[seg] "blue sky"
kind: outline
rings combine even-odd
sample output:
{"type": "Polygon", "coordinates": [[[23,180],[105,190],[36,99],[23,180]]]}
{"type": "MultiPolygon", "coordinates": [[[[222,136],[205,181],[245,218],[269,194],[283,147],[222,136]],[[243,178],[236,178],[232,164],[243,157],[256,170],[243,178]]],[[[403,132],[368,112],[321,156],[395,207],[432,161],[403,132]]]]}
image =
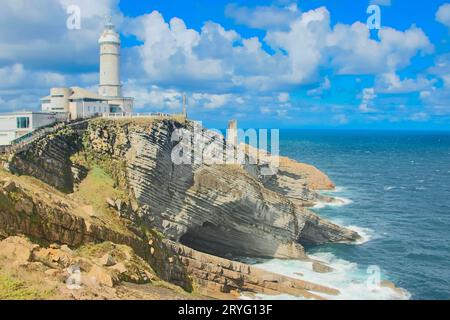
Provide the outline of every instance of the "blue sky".
{"type": "Polygon", "coordinates": [[[48,94],[48,89],[53,86],[83,86],[95,91],[98,80],[98,35],[101,30],[105,14],[111,14],[123,39],[122,74],[125,94],[136,98],[136,112],[159,111],[177,112],[181,107],[181,97],[184,92],[188,97],[190,116],[212,127],[223,128],[229,118],[236,118],[243,127],[303,128],[431,129],[450,129],[450,4],[445,1],[361,0],[322,1],[316,0],[235,1],[127,0],[55,0],[23,1],[5,0],[0,15],[0,111],[39,109],[39,98],[48,94]],[[67,7],[74,4],[81,9],[81,30],[70,30],[66,28],[67,7]],[[370,4],[379,5],[381,12],[381,30],[368,30],[366,21],[369,16],[366,11],[370,4]]]}

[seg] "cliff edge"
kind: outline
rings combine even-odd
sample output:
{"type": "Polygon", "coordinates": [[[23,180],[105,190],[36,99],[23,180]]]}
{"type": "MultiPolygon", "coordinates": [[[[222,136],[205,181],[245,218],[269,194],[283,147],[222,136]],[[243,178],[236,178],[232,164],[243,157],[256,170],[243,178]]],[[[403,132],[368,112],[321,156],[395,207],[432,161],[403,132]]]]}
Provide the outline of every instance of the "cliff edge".
{"type": "MultiPolygon", "coordinates": [[[[229,277],[224,277],[223,268],[203,279],[200,271],[203,265],[192,264],[192,256],[214,265],[214,255],[225,260],[243,256],[291,259],[308,259],[302,245],[335,242],[350,242],[360,239],[357,233],[327,221],[307,209],[323,197],[316,191],[335,187],[327,176],[312,166],[298,163],[288,158],[281,158],[278,173],[269,176],[262,174],[268,163],[255,161],[244,150],[242,162],[238,164],[219,161],[213,155],[228,148],[222,135],[204,128],[193,122],[173,119],[144,119],[94,119],[76,128],[65,127],[14,152],[5,160],[4,167],[22,179],[16,182],[22,187],[0,199],[3,207],[0,224],[1,236],[6,237],[20,234],[77,247],[87,243],[108,241],[129,246],[153,268],[157,277],[191,290],[193,283],[204,287],[218,286],[218,291],[244,290],[252,287],[255,292],[290,292],[307,297],[312,284],[299,284],[292,278],[290,286],[279,288],[264,279],[277,277],[252,271],[260,276],[260,280],[251,277],[240,267],[228,269],[229,277]],[[178,145],[183,147],[185,162],[177,165],[172,157],[178,145]],[[29,205],[23,208],[15,202],[14,192],[19,192],[29,205]],[[42,202],[40,191],[51,201],[42,202]],[[195,142],[200,140],[203,146],[200,152],[195,142]],[[190,277],[189,270],[194,270],[198,276],[190,277]],[[178,258],[179,254],[190,252],[185,258],[178,258]],[[29,185],[39,190],[30,193],[29,185]],[[25,219],[21,216],[16,212],[25,212],[25,219]]],[[[320,288],[316,290],[338,294],[334,289],[320,288]]]]}

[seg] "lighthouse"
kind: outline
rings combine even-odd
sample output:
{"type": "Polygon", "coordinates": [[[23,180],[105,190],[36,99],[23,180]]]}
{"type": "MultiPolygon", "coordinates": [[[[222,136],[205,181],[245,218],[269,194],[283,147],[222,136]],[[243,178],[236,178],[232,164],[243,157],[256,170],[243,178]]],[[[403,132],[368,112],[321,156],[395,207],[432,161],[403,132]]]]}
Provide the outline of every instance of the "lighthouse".
{"type": "Polygon", "coordinates": [[[104,30],[100,36],[99,40],[100,50],[100,72],[99,91],[99,95],[104,97],[113,98],[122,96],[120,77],[120,45],[121,47],[120,35],[115,30],[111,16],[106,21],[104,30]]]}
{"type": "Polygon", "coordinates": [[[106,20],[104,29],[101,34],[98,42],[100,46],[100,58],[99,85],[98,94],[77,86],[68,88],[50,88],[50,95],[41,99],[41,109],[45,112],[52,112],[56,114],[57,119],[64,120],[74,120],[82,118],[86,118],[108,114],[125,115],[129,115],[133,113],[134,99],[130,97],[123,97],[120,76],[120,45],[121,47],[120,35],[116,32],[113,24],[110,18],[106,20]]]}

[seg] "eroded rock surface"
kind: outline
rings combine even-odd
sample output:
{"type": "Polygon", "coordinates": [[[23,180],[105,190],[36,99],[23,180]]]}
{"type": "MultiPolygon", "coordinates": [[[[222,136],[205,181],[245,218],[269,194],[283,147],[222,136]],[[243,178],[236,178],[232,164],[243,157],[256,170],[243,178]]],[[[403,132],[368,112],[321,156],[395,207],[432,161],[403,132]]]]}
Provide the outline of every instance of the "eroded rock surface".
{"type": "Polygon", "coordinates": [[[251,163],[249,157],[245,155],[243,164],[218,164],[211,160],[213,152],[226,150],[223,137],[190,123],[182,124],[172,121],[162,121],[146,125],[131,123],[95,121],[90,124],[87,137],[93,154],[106,154],[111,157],[126,159],[127,177],[130,188],[141,207],[141,215],[150,225],[155,226],[173,241],[180,241],[199,250],[224,256],[229,254],[234,255],[286,258],[305,258],[302,243],[322,243],[340,241],[351,241],[359,238],[356,233],[325,221],[305,208],[304,203],[319,198],[316,189],[334,187],[329,179],[314,167],[298,164],[286,158],[282,158],[279,174],[268,178],[261,173],[263,164],[251,163]],[[172,160],[172,153],[177,142],[172,141],[173,132],[178,129],[188,133],[191,139],[184,139],[179,143],[187,147],[191,161],[187,164],[176,165],[172,160]],[[203,140],[205,147],[202,154],[191,141],[203,140]],[[300,182],[292,182],[299,177],[300,182]]]}
{"type": "Polygon", "coordinates": [[[127,189],[138,204],[137,215],[147,226],[158,228],[169,239],[182,242],[196,249],[223,256],[231,255],[284,258],[306,258],[302,244],[317,244],[331,242],[347,242],[359,239],[357,233],[328,222],[309,211],[305,207],[321,198],[315,190],[333,187],[331,181],[315,167],[299,164],[287,158],[281,158],[279,172],[272,177],[261,174],[265,164],[251,162],[251,157],[245,154],[243,164],[223,164],[211,160],[214,153],[225,149],[224,137],[190,122],[183,123],[173,120],[137,121],[96,119],[90,122],[88,127],[82,134],[82,145],[60,154],[51,151],[56,146],[61,146],[60,138],[37,142],[35,149],[31,148],[24,154],[15,156],[10,168],[20,168],[20,173],[32,175],[64,191],[73,187],[74,177],[69,179],[70,185],[61,184],[67,173],[83,171],[78,164],[72,163],[68,157],[75,152],[82,152],[89,157],[95,159],[115,176],[118,184],[127,189]],[[178,144],[188,148],[190,161],[185,164],[175,164],[172,160],[173,149],[178,144]],[[173,142],[173,132],[180,131],[188,134],[188,139],[173,142]],[[61,177],[47,166],[40,171],[35,169],[46,163],[56,164],[61,177]],[[194,143],[199,141],[203,142],[203,149],[194,143]]]}

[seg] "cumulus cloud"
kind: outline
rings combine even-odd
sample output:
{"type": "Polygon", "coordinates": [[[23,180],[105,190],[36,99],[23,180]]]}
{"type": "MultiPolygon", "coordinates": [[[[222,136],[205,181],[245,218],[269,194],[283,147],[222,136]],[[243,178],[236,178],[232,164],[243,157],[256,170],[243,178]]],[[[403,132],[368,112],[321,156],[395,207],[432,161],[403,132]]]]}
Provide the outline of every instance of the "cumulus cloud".
{"type": "MultiPolygon", "coordinates": [[[[361,23],[350,25],[339,24],[331,28],[329,11],[324,7],[300,14],[290,22],[289,27],[285,30],[268,30],[263,41],[257,38],[245,38],[233,30],[227,30],[217,23],[206,22],[200,31],[188,28],[183,20],[176,18],[166,21],[162,15],[156,11],[127,21],[127,33],[135,35],[143,44],[133,50],[131,62],[127,71],[140,70],[136,65],[136,58],[140,61],[147,77],[156,84],[163,86],[171,85],[182,86],[188,82],[191,89],[222,94],[242,90],[268,91],[272,90],[283,91],[289,90],[298,85],[311,83],[318,80],[320,69],[333,68],[338,74],[376,74],[382,72],[393,72],[409,64],[412,57],[421,52],[426,53],[431,52],[432,46],[422,30],[415,27],[402,31],[387,28],[380,31],[378,40],[371,39],[367,27],[361,23]],[[275,53],[270,53],[265,50],[263,44],[270,47],[275,53]]],[[[137,73],[132,76],[140,77],[137,73]]]]}
{"type": "Polygon", "coordinates": [[[418,76],[417,79],[406,78],[402,80],[397,74],[393,73],[386,73],[380,75],[376,77],[376,91],[380,93],[391,93],[396,94],[416,92],[427,90],[431,88],[436,81],[437,80],[433,79],[429,80],[423,76],[418,76]]]}
{"type": "Polygon", "coordinates": [[[115,14],[115,21],[120,21],[118,10],[118,0],[102,0],[98,1],[78,0],[56,0],[27,1],[3,0],[0,12],[0,66],[20,62],[27,68],[38,69],[46,69],[59,72],[76,72],[90,70],[94,70],[98,63],[98,47],[97,43],[98,35],[102,28],[105,14],[115,14]],[[80,8],[81,18],[81,30],[68,30],[66,23],[69,16],[66,10],[69,5],[76,5],[80,8]]]}
{"type": "MultiPolygon", "coordinates": [[[[231,5],[227,7],[227,15],[238,23],[263,30],[263,37],[248,37],[209,20],[199,29],[194,29],[177,17],[167,20],[158,10],[136,17],[123,17],[119,9],[119,0],[46,0],[29,2],[4,0],[0,13],[0,70],[6,77],[0,83],[0,94],[4,104],[13,99],[21,89],[23,97],[33,92],[38,92],[34,97],[37,104],[39,96],[46,94],[50,86],[77,85],[93,88],[98,80],[98,38],[105,14],[113,14],[115,23],[125,35],[136,37],[140,44],[123,50],[123,68],[124,94],[136,97],[136,105],[140,111],[176,110],[181,108],[182,92],[188,92],[188,100],[193,107],[215,113],[228,107],[242,114],[254,111],[288,117],[291,110],[290,92],[304,85],[318,84],[318,87],[307,92],[311,96],[317,96],[331,88],[330,79],[323,74],[390,74],[391,78],[383,79],[387,91],[408,87],[425,88],[424,79],[398,79],[392,76],[409,64],[412,58],[418,54],[431,52],[433,47],[421,29],[413,27],[403,31],[387,28],[380,30],[378,39],[372,39],[366,26],[361,23],[332,25],[329,10],[324,7],[302,12],[294,5],[250,8],[231,5]],[[66,29],[67,7],[70,3],[80,5],[82,17],[82,30],[66,29]],[[9,32],[8,25],[14,25],[15,29],[9,32]]],[[[376,95],[374,87],[361,93],[361,112],[371,112],[376,95]]]]}
{"type": "Polygon", "coordinates": [[[370,38],[370,32],[365,24],[358,22],[351,25],[337,24],[332,32],[328,36],[328,46],[330,55],[331,63],[340,74],[376,74],[384,72],[393,72],[410,64],[412,58],[419,53],[427,54],[433,52],[434,48],[425,33],[420,29],[416,27],[412,27],[404,31],[396,30],[392,28],[384,28],[378,31],[379,41],[370,38]]]}
{"type": "Polygon", "coordinates": [[[448,27],[450,27],[450,3],[446,3],[446,4],[441,5],[436,13],[435,17],[437,21],[448,27]]]}

